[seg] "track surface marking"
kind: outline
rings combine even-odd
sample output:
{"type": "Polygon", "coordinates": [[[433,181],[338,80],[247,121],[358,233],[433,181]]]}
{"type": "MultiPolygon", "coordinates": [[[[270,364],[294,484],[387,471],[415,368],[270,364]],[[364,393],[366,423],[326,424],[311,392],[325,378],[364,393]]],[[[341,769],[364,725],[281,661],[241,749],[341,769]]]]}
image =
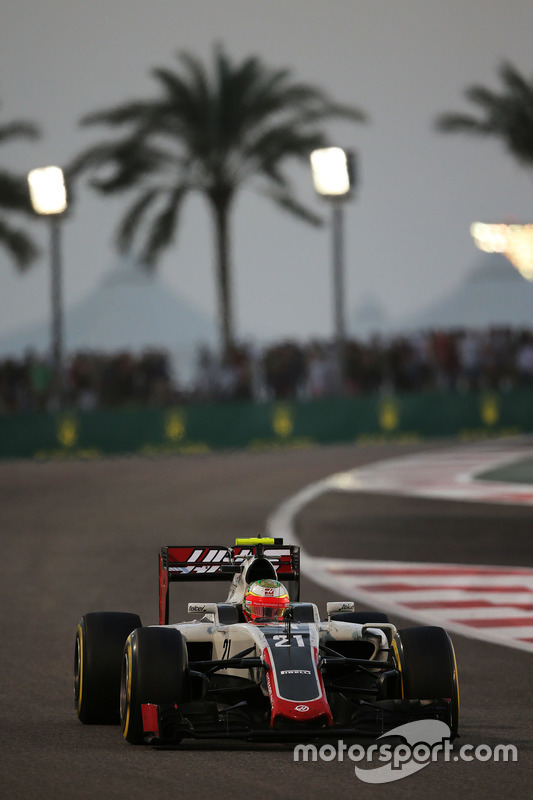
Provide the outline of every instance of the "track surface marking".
{"type": "MultiPolygon", "coordinates": [[[[465,636],[533,652],[533,569],[474,565],[333,559],[310,556],[299,541],[302,552],[302,568],[319,584],[340,591],[347,597],[427,623],[440,625],[465,636]]],[[[269,519],[268,527],[272,535],[297,543],[294,520],[299,511],[328,491],[369,492],[487,503],[533,504],[533,487],[483,481],[475,477],[480,473],[524,457],[524,449],[529,443],[497,443],[455,448],[437,453],[424,453],[388,460],[334,475],[307,487],[281,505],[269,519]]]]}

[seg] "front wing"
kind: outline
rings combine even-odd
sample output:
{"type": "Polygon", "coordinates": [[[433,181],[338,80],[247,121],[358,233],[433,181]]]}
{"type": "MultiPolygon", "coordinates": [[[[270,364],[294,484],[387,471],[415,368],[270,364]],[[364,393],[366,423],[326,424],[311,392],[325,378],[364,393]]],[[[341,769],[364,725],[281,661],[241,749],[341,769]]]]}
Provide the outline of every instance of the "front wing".
{"type": "Polygon", "coordinates": [[[316,728],[299,724],[287,728],[254,727],[252,719],[246,712],[246,702],[241,703],[221,711],[216,702],[198,702],[176,705],[143,704],[142,711],[145,743],[155,746],[171,746],[179,744],[184,738],[201,739],[230,739],[256,741],[306,741],[318,738],[374,738],[402,724],[422,719],[440,719],[444,721],[450,716],[450,699],[424,700],[406,700],[396,699],[372,702],[360,701],[358,710],[353,714],[351,727],[336,726],[316,728]]]}

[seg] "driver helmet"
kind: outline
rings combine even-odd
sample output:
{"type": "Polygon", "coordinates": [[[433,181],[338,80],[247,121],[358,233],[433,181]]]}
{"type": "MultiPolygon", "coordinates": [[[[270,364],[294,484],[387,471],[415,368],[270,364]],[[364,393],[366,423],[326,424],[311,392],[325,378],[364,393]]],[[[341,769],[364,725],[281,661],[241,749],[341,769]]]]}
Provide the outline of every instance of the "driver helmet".
{"type": "Polygon", "coordinates": [[[243,611],[246,617],[252,622],[262,620],[280,620],[283,616],[285,609],[289,603],[289,596],[286,587],[278,581],[273,579],[260,579],[249,586],[244,598],[243,605],[243,611]]]}

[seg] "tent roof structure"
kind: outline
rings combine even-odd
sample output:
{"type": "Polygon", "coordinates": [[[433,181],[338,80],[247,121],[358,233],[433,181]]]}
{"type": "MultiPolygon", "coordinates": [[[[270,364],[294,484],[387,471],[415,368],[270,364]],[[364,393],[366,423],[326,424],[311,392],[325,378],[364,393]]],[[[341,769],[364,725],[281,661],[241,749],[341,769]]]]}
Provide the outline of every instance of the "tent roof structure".
{"type": "Polygon", "coordinates": [[[484,254],[471,271],[459,285],[443,298],[417,313],[403,319],[396,327],[398,331],[413,331],[427,329],[485,328],[502,326],[517,327],[533,327],[533,284],[522,277],[502,254],[484,254]]]}
{"type": "MultiPolygon", "coordinates": [[[[149,349],[166,349],[179,365],[181,358],[188,359],[200,344],[214,345],[215,341],[215,325],[207,315],[173,292],[160,277],[131,259],[123,258],[117,262],[92,292],[64,312],[64,350],[68,353],[84,350],[108,353],[126,350],[134,353],[149,349]]],[[[7,356],[20,356],[29,350],[41,354],[48,353],[50,346],[50,321],[46,320],[14,331],[0,339],[0,354],[7,356]]]]}

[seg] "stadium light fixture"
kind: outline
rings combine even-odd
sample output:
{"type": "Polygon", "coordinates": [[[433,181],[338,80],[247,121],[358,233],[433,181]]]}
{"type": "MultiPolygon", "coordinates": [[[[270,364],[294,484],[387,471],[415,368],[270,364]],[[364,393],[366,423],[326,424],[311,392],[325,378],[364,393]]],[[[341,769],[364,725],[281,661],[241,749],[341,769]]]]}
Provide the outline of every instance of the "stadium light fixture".
{"type": "Polygon", "coordinates": [[[67,195],[63,172],[59,166],[49,166],[29,171],[28,180],[31,203],[36,213],[49,219],[50,223],[51,302],[51,341],[53,380],[52,387],[52,399],[56,408],[61,410],[63,403],[63,332],[62,307],[62,274],[60,225],[62,216],[67,209],[67,195]]]}
{"type": "Polygon", "coordinates": [[[355,155],[350,151],[346,151],[339,147],[330,147],[314,150],[311,154],[310,159],[314,188],[318,194],[332,203],[332,254],[333,276],[333,304],[336,358],[336,391],[342,393],[344,371],[344,356],[346,337],[346,331],[344,305],[344,202],[353,196],[353,190],[355,183],[355,155]]]}

